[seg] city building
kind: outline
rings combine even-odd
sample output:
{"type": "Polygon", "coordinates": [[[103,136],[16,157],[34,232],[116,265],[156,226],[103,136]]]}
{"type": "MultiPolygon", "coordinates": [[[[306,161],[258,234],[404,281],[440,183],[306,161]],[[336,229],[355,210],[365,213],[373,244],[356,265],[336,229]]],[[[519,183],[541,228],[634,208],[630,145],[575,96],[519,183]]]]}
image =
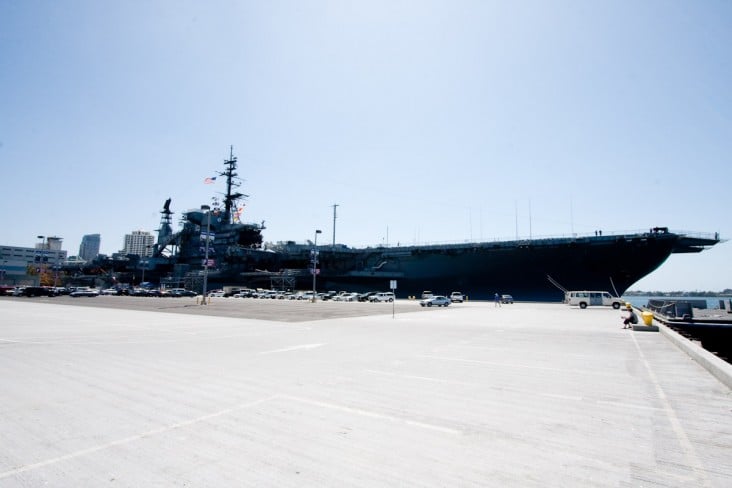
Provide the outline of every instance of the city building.
{"type": "Polygon", "coordinates": [[[144,257],[148,257],[152,256],[154,241],[154,236],[149,232],[139,230],[141,231],[134,231],[130,234],[125,234],[123,254],[132,254],[144,257]]]}
{"type": "Polygon", "coordinates": [[[99,253],[100,249],[100,245],[101,241],[100,234],[90,234],[88,235],[84,235],[81,242],[78,256],[85,261],[90,261],[97,257],[99,253]]]}
{"type": "Polygon", "coordinates": [[[46,237],[38,236],[44,240],[33,247],[0,246],[0,284],[17,285],[33,285],[38,283],[41,274],[53,274],[66,259],[68,252],[60,249],[62,239],[57,237],[46,237]]]}

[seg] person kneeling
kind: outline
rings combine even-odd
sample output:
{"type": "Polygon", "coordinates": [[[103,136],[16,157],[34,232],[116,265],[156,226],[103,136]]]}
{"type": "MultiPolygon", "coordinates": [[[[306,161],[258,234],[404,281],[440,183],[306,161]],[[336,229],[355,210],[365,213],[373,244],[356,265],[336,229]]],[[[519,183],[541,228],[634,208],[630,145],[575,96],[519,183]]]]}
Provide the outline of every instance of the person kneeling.
{"type": "Polygon", "coordinates": [[[624,319],[624,325],[623,329],[628,329],[633,327],[633,325],[638,323],[638,317],[632,308],[629,304],[625,306],[629,315],[624,319]]]}

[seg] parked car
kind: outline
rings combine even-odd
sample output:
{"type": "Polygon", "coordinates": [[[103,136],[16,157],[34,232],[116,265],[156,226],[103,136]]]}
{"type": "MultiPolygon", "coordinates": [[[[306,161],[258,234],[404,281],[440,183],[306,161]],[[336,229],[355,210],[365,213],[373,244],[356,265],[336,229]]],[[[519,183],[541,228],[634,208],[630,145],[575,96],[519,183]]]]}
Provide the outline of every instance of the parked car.
{"type": "Polygon", "coordinates": [[[464,297],[462,293],[460,292],[452,292],[450,296],[450,301],[454,303],[461,303],[464,301],[464,297]]]}
{"type": "Polygon", "coordinates": [[[342,295],[338,295],[334,300],[338,299],[336,300],[347,302],[351,302],[358,301],[360,294],[358,293],[347,293],[342,295]]]}
{"type": "Polygon", "coordinates": [[[421,299],[426,299],[430,298],[434,295],[432,291],[426,290],[428,291],[423,291],[421,295],[421,299]]]}
{"type": "Polygon", "coordinates": [[[119,293],[119,291],[115,288],[109,288],[101,290],[100,295],[118,295],[119,293]]]}
{"type": "Polygon", "coordinates": [[[15,296],[22,296],[24,292],[25,286],[18,286],[14,288],[10,294],[10,295],[15,296]]]}
{"type": "Polygon", "coordinates": [[[583,309],[589,306],[611,306],[615,309],[619,309],[624,303],[622,299],[612,296],[608,291],[568,291],[565,295],[565,302],[569,305],[577,305],[583,309]]]}
{"type": "Polygon", "coordinates": [[[149,296],[149,290],[145,288],[137,287],[138,288],[134,288],[129,291],[129,295],[132,296],[144,297],[149,296]]]}
{"type": "Polygon", "coordinates": [[[380,292],[368,298],[370,302],[393,302],[395,298],[394,293],[392,292],[380,292]]]}
{"type": "Polygon", "coordinates": [[[444,296],[438,295],[433,295],[432,297],[424,299],[419,302],[422,307],[442,306],[446,307],[450,305],[451,300],[444,296]]]}
{"type": "Polygon", "coordinates": [[[168,295],[171,297],[192,297],[197,296],[197,293],[191,290],[188,290],[184,288],[173,288],[168,290],[168,295]]]}
{"type": "Polygon", "coordinates": [[[99,290],[93,288],[85,287],[77,287],[74,291],[70,293],[70,296],[75,297],[97,297],[99,294],[99,290]]]}
{"type": "Polygon", "coordinates": [[[362,302],[366,302],[370,301],[370,297],[375,295],[379,292],[375,291],[370,291],[372,292],[368,292],[360,294],[358,298],[358,301],[362,302]]]}
{"type": "Polygon", "coordinates": [[[506,304],[513,304],[514,302],[512,295],[508,294],[503,294],[501,297],[501,303],[506,304]]]}
{"type": "Polygon", "coordinates": [[[298,296],[298,300],[307,300],[312,301],[314,296],[313,292],[311,291],[307,291],[300,294],[298,296]]]}
{"type": "Polygon", "coordinates": [[[41,286],[26,286],[23,291],[23,296],[30,297],[39,296],[43,296],[52,297],[57,295],[55,288],[51,287],[41,286]]]}

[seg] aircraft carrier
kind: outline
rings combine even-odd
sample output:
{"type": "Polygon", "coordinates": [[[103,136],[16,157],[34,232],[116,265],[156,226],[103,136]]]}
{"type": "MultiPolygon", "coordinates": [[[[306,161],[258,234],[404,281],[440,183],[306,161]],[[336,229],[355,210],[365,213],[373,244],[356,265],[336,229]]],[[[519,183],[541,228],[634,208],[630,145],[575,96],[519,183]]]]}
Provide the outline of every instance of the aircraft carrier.
{"type": "MultiPolygon", "coordinates": [[[[424,289],[446,294],[460,290],[472,299],[489,299],[496,293],[511,293],[516,300],[537,301],[562,301],[566,290],[605,290],[620,296],[633,284],[659,267],[673,253],[698,253],[720,242],[719,235],[671,231],[666,227],[654,227],[639,232],[523,240],[479,242],[443,245],[419,245],[388,247],[352,247],[342,244],[331,245],[299,244],[294,241],[264,244],[264,223],[242,223],[240,201],[247,196],[237,191],[241,183],[237,173],[237,160],[232,151],[219,175],[227,183],[222,204],[184,212],[181,228],[173,230],[170,198],[164,204],[153,256],[145,261],[146,277],[151,281],[160,280],[197,289],[205,274],[210,288],[235,285],[252,288],[311,289],[315,280],[317,290],[345,290],[359,292],[388,289],[396,281],[398,297],[418,296],[424,289]]],[[[118,264],[106,267],[123,271],[118,264]]]]}

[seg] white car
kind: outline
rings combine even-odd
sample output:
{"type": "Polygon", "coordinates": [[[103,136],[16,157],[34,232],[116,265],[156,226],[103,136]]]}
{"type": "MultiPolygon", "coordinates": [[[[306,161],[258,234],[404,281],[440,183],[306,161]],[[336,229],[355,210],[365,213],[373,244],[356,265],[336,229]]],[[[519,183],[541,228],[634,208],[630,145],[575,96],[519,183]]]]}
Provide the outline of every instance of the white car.
{"type": "Polygon", "coordinates": [[[462,293],[460,292],[452,292],[450,296],[450,301],[454,303],[461,303],[464,301],[464,297],[462,293]]]}
{"type": "Polygon", "coordinates": [[[393,302],[395,298],[394,293],[390,292],[380,292],[370,297],[369,296],[369,301],[372,302],[393,302]]]}

